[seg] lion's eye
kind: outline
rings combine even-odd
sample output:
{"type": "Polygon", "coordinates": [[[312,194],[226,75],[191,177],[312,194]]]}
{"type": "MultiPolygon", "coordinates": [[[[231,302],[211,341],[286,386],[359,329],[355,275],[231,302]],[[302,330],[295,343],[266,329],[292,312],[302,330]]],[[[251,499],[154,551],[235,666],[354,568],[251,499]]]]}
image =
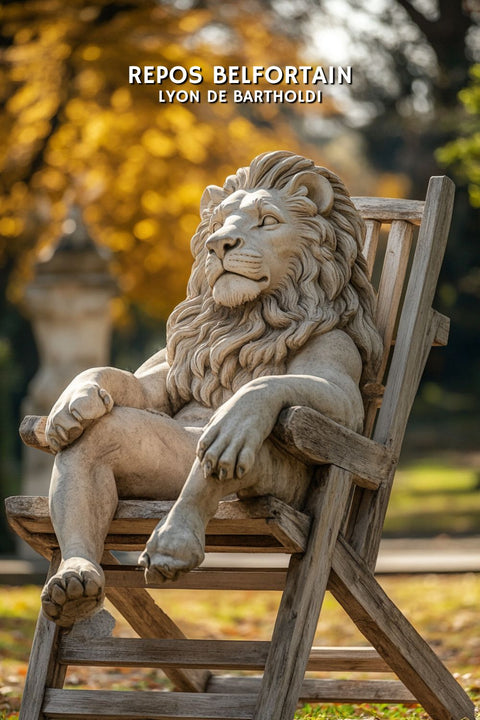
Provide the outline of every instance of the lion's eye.
{"type": "Polygon", "coordinates": [[[222,226],[222,223],[218,221],[216,221],[211,224],[211,231],[214,232],[218,231],[222,226]]]}
{"type": "Polygon", "coordinates": [[[262,219],[259,226],[261,227],[274,225],[279,223],[279,221],[272,215],[265,215],[262,219]]]}

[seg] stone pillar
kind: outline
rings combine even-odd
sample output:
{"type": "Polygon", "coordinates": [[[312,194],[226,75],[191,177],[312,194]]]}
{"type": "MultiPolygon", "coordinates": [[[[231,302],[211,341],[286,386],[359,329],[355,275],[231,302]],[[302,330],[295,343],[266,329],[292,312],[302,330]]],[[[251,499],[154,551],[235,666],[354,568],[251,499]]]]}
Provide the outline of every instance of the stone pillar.
{"type": "MultiPolygon", "coordinates": [[[[31,321],[38,348],[40,364],[38,371],[29,386],[22,408],[23,414],[46,415],[58,397],[74,376],[86,368],[108,364],[110,355],[111,319],[109,308],[109,300],[115,292],[115,285],[108,270],[108,260],[91,239],[82,220],[80,210],[74,206],[63,226],[64,233],[48,256],[40,260],[36,265],[34,278],[26,290],[24,308],[31,321]]],[[[25,447],[23,467],[22,493],[26,495],[47,495],[52,464],[52,456],[40,451],[25,447]]]]}

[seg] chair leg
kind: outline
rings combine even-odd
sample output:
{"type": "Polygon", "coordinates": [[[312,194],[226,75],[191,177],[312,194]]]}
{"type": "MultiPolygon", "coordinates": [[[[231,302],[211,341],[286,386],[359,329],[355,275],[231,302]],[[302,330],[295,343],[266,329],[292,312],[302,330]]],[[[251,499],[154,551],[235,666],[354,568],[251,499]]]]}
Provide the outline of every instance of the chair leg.
{"type": "Polygon", "coordinates": [[[384,592],[365,563],[348,545],[345,541],[339,540],[334,553],[329,588],[359,629],[377,650],[400,679],[434,720],[475,720],[475,710],[471,700],[428,645],[384,592]]]}
{"type": "Polygon", "coordinates": [[[309,510],[313,518],[306,552],[302,555],[292,556],[287,576],[286,585],[277,617],[263,679],[254,715],[255,720],[291,720],[294,715],[328,580],[333,552],[349,495],[350,487],[350,474],[332,466],[327,470],[324,479],[312,492],[309,510]]]}
{"type": "MultiPolygon", "coordinates": [[[[39,720],[43,718],[42,707],[46,687],[62,688],[66,672],[66,667],[61,665],[57,661],[57,654],[59,642],[62,631],[56,624],[47,619],[42,610],[40,610],[36,626],[28,668],[19,716],[19,720],[39,720]]],[[[52,576],[56,571],[60,562],[60,551],[55,551],[51,560],[48,577],[52,576]]]]}

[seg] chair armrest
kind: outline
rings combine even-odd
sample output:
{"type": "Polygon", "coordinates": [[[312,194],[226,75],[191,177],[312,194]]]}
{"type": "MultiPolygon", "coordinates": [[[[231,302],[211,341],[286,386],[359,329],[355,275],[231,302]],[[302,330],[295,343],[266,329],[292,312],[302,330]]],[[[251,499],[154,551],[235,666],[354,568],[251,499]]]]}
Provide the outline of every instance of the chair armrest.
{"type": "MultiPolygon", "coordinates": [[[[353,473],[355,482],[360,486],[375,489],[388,478],[397,460],[388,448],[351,430],[310,408],[302,406],[295,406],[283,410],[274,429],[274,438],[282,444],[286,450],[308,464],[333,464],[353,473]]],[[[24,443],[34,448],[53,453],[45,438],[46,417],[28,415],[22,421],[19,431],[24,443]]]]}
{"type": "Polygon", "coordinates": [[[22,440],[26,445],[49,453],[54,455],[54,452],[48,444],[45,435],[45,429],[47,418],[46,416],[26,415],[22,421],[19,428],[19,433],[22,440]]]}
{"type": "Polygon", "coordinates": [[[380,484],[388,478],[398,460],[388,448],[343,426],[311,408],[300,406],[283,409],[274,430],[274,438],[279,441],[286,450],[306,463],[317,464],[332,464],[353,473],[356,484],[369,489],[377,489],[380,484]]]}

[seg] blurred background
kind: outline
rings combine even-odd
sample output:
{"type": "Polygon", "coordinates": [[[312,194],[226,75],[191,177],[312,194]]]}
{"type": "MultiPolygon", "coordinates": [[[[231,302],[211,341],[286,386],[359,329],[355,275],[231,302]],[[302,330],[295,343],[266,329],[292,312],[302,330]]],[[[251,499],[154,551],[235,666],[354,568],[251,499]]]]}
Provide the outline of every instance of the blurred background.
{"type": "MultiPolygon", "coordinates": [[[[84,367],[106,362],[132,370],[164,343],[166,316],[183,297],[191,263],[189,243],[198,221],[198,202],[207,183],[222,184],[226,176],[261,152],[278,148],[300,152],[341,175],[353,195],[424,198],[429,176],[448,173],[457,184],[454,220],[435,307],[452,319],[449,346],[433,350],[410,424],[387,532],[399,535],[480,534],[480,232],[480,6],[476,0],[372,0],[367,4],[353,0],[258,0],[211,2],[204,0],[98,2],[50,0],[3,1],[0,41],[0,92],[3,108],[0,118],[0,424],[0,481],[2,495],[43,493],[49,457],[23,453],[16,429],[24,412],[45,412],[71,378],[84,367]],[[352,65],[353,85],[323,86],[323,104],[159,104],[157,85],[128,85],[128,65],[194,66],[204,67],[203,95],[212,86],[207,68],[215,65],[352,65]]],[[[0,549],[13,554],[15,543],[0,515],[0,549]]],[[[163,89],[176,90],[179,86],[165,83],[163,89]]]]}

